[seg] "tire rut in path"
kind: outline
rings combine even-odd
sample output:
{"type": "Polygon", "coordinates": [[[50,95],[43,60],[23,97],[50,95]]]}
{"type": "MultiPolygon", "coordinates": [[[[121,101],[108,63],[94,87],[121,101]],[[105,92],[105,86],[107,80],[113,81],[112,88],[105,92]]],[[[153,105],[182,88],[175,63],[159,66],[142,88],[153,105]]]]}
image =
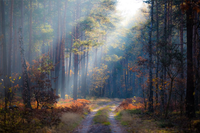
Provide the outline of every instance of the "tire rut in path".
{"type": "Polygon", "coordinates": [[[78,127],[79,128],[72,133],[88,133],[88,132],[90,129],[92,125],[93,119],[98,110],[107,106],[108,105],[112,104],[115,102],[110,102],[104,105],[99,107],[99,108],[92,110],[90,114],[87,116],[86,117],[83,121],[82,124],[78,127]]]}
{"type": "Polygon", "coordinates": [[[114,115],[115,117],[114,112],[118,104],[115,104],[115,106],[112,106],[111,111],[109,113],[109,120],[111,124],[110,126],[112,133],[127,133],[127,131],[115,120],[114,115]]]}

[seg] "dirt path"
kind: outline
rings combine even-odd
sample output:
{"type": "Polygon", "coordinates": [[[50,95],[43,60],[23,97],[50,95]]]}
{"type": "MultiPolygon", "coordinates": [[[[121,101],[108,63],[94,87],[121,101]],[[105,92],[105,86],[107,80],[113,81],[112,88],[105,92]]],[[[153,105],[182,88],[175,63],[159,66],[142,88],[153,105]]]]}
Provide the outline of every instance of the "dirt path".
{"type": "Polygon", "coordinates": [[[115,104],[115,105],[111,107],[111,111],[109,113],[109,120],[111,124],[110,126],[112,133],[127,133],[127,131],[116,121],[114,117],[115,115],[114,116],[114,111],[116,108],[118,104],[115,104]]]}
{"type": "Polygon", "coordinates": [[[114,111],[117,106],[120,103],[116,102],[111,102],[109,103],[108,103],[94,110],[92,110],[90,114],[84,119],[82,123],[78,128],[78,129],[73,132],[74,133],[126,133],[126,132],[117,122],[114,117],[114,111]],[[93,125],[93,119],[98,110],[107,106],[108,105],[113,105],[114,103],[114,106],[112,106],[112,110],[113,111],[109,112],[109,120],[111,124],[110,126],[100,125],[102,124],[97,124],[93,125]]]}
{"type": "MultiPolygon", "coordinates": [[[[97,109],[92,110],[90,114],[84,119],[82,123],[78,128],[78,129],[73,132],[74,133],[87,133],[91,132],[92,133],[91,130],[91,129],[96,130],[98,129],[94,129],[94,126],[92,125],[93,119],[98,110],[107,106],[108,105],[110,105],[114,103],[115,102],[110,102],[106,104],[97,108],[97,109]]],[[[97,126],[95,127],[100,128],[100,126],[97,126]]],[[[94,130],[93,133],[95,133],[94,130]]]]}

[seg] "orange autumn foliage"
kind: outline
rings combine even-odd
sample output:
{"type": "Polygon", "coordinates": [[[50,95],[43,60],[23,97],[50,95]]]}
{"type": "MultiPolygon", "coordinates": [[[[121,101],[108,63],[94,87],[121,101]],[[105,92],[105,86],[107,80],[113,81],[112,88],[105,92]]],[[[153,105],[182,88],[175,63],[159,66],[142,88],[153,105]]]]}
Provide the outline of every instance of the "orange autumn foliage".
{"type": "Polygon", "coordinates": [[[144,104],[143,103],[142,98],[138,97],[137,98],[135,97],[133,98],[128,98],[126,99],[121,103],[120,104],[116,109],[116,111],[123,110],[127,110],[140,109],[144,108],[144,104]]]}
{"type": "Polygon", "coordinates": [[[185,11],[189,10],[190,7],[192,7],[192,9],[198,13],[200,12],[200,5],[199,7],[200,1],[194,2],[190,2],[192,1],[185,0],[185,2],[183,2],[180,6],[180,8],[184,14],[184,10],[185,11]]]}
{"type": "Polygon", "coordinates": [[[75,102],[72,98],[70,99],[62,99],[56,104],[57,108],[61,110],[63,112],[69,112],[80,113],[80,114],[84,112],[84,110],[87,110],[88,112],[90,111],[88,106],[87,106],[90,102],[89,100],[83,99],[77,99],[75,102]]]}

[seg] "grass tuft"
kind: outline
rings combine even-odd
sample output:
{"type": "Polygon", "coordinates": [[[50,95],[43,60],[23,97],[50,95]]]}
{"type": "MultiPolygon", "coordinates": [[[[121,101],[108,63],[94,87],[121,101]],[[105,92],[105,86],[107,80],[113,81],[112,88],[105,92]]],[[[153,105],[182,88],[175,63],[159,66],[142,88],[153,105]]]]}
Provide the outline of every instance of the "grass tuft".
{"type": "Polygon", "coordinates": [[[61,123],[60,125],[59,132],[63,132],[61,131],[68,132],[73,131],[80,123],[82,119],[81,115],[80,115],[76,113],[68,112],[69,113],[64,113],[61,118],[62,125],[61,123]]]}
{"type": "Polygon", "coordinates": [[[108,114],[110,110],[110,107],[108,106],[104,108],[103,108],[98,111],[94,117],[93,121],[94,121],[95,124],[99,124],[98,123],[105,125],[110,125],[110,123],[108,119],[108,114]]]}

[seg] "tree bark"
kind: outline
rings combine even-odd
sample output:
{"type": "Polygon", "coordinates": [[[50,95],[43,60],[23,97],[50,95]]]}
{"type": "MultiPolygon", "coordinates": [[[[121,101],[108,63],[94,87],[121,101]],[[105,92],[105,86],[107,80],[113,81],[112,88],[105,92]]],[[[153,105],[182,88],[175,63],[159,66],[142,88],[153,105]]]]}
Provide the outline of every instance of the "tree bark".
{"type": "Polygon", "coordinates": [[[60,62],[60,50],[61,52],[60,43],[61,45],[60,36],[60,0],[58,0],[57,4],[58,14],[58,22],[57,27],[58,25],[57,34],[57,39],[56,54],[56,58],[55,62],[56,62],[55,74],[57,79],[55,84],[56,90],[56,95],[58,95],[59,81],[59,76],[60,62]]]}
{"type": "Polygon", "coordinates": [[[5,97],[5,110],[7,110],[7,100],[6,96],[8,87],[7,81],[7,77],[6,79],[8,73],[7,72],[7,51],[6,38],[5,23],[5,7],[4,2],[5,1],[1,0],[1,9],[0,7],[1,11],[2,15],[1,14],[2,18],[2,22],[1,25],[2,23],[1,27],[3,36],[2,40],[3,46],[3,70],[4,84],[5,88],[4,91],[5,95],[4,93],[5,97]]]}
{"type": "Polygon", "coordinates": [[[193,66],[193,50],[192,52],[193,44],[192,40],[193,38],[193,14],[191,5],[189,3],[189,8],[186,12],[187,29],[187,82],[186,99],[186,116],[190,118],[193,118],[195,116],[194,99],[194,80],[193,75],[194,77],[193,66]]]}
{"type": "MultiPolygon", "coordinates": [[[[73,95],[73,99],[76,100],[77,100],[77,83],[78,79],[77,81],[78,77],[78,54],[76,51],[74,54],[74,82],[73,95]]],[[[76,0],[76,3],[75,16],[76,17],[75,22],[77,22],[78,18],[79,20],[80,14],[80,0],[76,0]]],[[[75,40],[77,41],[79,38],[79,24],[76,24],[75,29],[75,40]]]]}
{"type": "Polygon", "coordinates": [[[66,28],[65,24],[66,22],[66,18],[67,4],[68,1],[65,1],[65,5],[64,16],[63,26],[62,37],[62,47],[61,45],[62,49],[61,53],[62,55],[62,81],[61,86],[62,84],[61,91],[61,98],[65,99],[65,93],[66,85],[65,78],[66,80],[65,73],[65,41],[66,33],[65,32],[66,28]]]}
{"type": "Polygon", "coordinates": [[[30,16],[29,20],[30,18],[29,23],[29,46],[28,59],[29,63],[31,63],[31,61],[32,57],[31,59],[32,53],[32,0],[30,0],[30,14],[29,18],[30,16]]]}
{"type": "MultiPolygon", "coordinates": [[[[11,59],[13,54],[12,53],[13,36],[13,8],[14,0],[11,0],[10,16],[10,28],[9,26],[10,30],[9,33],[10,31],[9,36],[9,51],[8,58],[9,56],[8,61],[8,77],[10,77],[12,72],[11,68],[12,64],[12,60],[11,59]]],[[[11,83],[9,81],[9,87],[11,87],[11,83]]]]}
{"type": "MultiPolygon", "coordinates": [[[[182,106],[183,102],[183,98],[184,90],[183,88],[185,88],[183,84],[184,84],[184,71],[183,56],[183,14],[181,11],[181,16],[180,31],[180,40],[181,52],[182,56],[181,59],[181,63],[182,69],[181,67],[181,72],[180,76],[181,76],[180,88],[181,92],[180,97],[181,95],[180,107],[181,115],[182,117],[183,111],[183,104],[182,106]]],[[[182,2],[183,4],[183,1],[182,2]]]]}
{"type": "Polygon", "coordinates": [[[151,25],[149,31],[149,83],[150,81],[149,88],[149,94],[150,92],[149,99],[149,106],[148,110],[149,112],[153,112],[153,90],[152,75],[152,42],[151,38],[152,40],[152,35],[153,21],[153,12],[154,0],[152,0],[151,5],[151,11],[150,15],[151,21],[151,25]]]}
{"type": "Polygon", "coordinates": [[[158,55],[159,51],[159,48],[158,50],[159,44],[159,23],[158,12],[158,8],[159,4],[158,6],[158,1],[156,0],[156,24],[157,22],[156,27],[156,43],[157,41],[156,46],[156,50],[157,52],[156,57],[157,61],[156,68],[156,77],[157,81],[156,86],[156,108],[158,104],[158,84],[159,86],[158,81],[158,77],[159,63],[159,53],[158,55]]]}

